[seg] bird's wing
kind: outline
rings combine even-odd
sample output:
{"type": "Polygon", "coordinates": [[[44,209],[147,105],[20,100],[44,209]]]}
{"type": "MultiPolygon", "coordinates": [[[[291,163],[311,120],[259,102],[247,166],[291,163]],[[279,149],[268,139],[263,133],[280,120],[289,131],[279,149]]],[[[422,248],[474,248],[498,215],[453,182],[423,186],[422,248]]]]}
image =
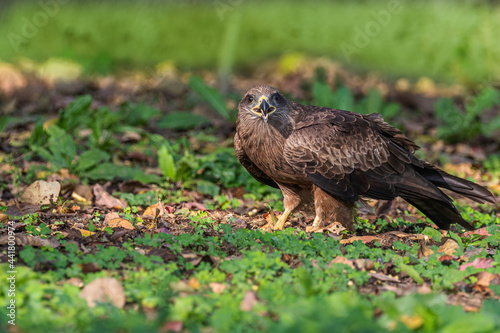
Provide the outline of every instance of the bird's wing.
{"type": "Polygon", "coordinates": [[[240,138],[237,132],[234,139],[234,143],[236,155],[239,161],[245,168],[250,174],[253,177],[260,182],[267,185],[272,187],[279,188],[279,186],[269,177],[253,163],[244,150],[241,145],[240,138]]]}
{"type": "MultiPolygon", "coordinates": [[[[344,111],[320,108],[315,108],[304,112],[305,116],[296,123],[295,130],[286,141],[284,152],[285,160],[297,171],[328,193],[345,200],[356,201],[361,194],[378,199],[391,199],[405,192],[417,195],[423,188],[429,186],[429,182],[415,174],[412,165],[421,166],[423,162],[412,155],[413,151],[418,148],[413,142],[405,137],[400,131],[385,123],[379,115],[372,115],[366,116],[344,111]],[[403,180],[403,176],[413,178],[410,183],[403,180]]],[[[441,199],[442,193],[434,186],[431,196],[441,199]]]]}

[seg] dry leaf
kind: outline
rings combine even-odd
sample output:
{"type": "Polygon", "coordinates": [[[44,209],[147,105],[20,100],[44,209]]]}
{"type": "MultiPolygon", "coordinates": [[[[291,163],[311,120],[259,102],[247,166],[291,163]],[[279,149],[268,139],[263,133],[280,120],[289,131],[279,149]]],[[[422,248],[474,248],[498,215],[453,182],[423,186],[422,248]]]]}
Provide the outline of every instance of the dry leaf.
{"type": "Polygon", "coordinates": [[[213,292],[217,294],[221,294],[226,288],[226,286],[224,284],[216,282],[212,282],[208,284],[211,289],[212,291],[213,292]]]}
{"type": "Polygon", "coordinates": [[[122,228],[132,230],[136,228],[132,225],[132,223],[125,219],[121,218],[116,218],[111,220],[110,220],[107,225],[108,226],[112,228],[117,228],[121,227],[122,228]]]}
{"type": "Polygon", "coordinates": [[[422,326],[424,322],[422,317],[418,315],[411,316],[405,315],[401,315],[400,318],[401,322],[403,322],[409,329],[414,330],[422,326]]]}
{"type": "Polygon", "coordinates": [[[27,204],[40,205],[49,204],[56,201],[61,189],[61,186],[59,182],[47,182],[43,180],[37,180],[29,186],[25,190],[20,197],[19,201],[27,204]]]}
{"type": "Polygon", "coordinates": [[[251,311],[254,307],[257,302],[257,298],[256,294],[252,291],[247,291],[244,296],[242,301],[240,305],[240,309],[243,311],[251,311]]]}
{"type": "Polygon", "coordinates": [[[185,208],[189,210],[195,209],[198,210],[206,211],[207,210],[205,206],[201,203],[197,202],[188,202],[183,204],[183,208],[185,208]]]}
{"type": "Polygon", "coordinates": [[[111,220],[121,218],[121,217],[118,213],[114,212],[108,212],[104,217],[103,225],[104,223],[104,225],[108,225],[108,224],[111,220]]]}
{"type": "Polygon", "coordinates": [[[469,237],[475,234],[483,236],[483,237],[480,238],[482,239],[488,236],[491,236],[487,230],[486,231],[486,227],[484,227],[472,231],[468,231],[462,234],[461,236],[465,237],[469,237]]]}
{"type": "Polygon", "coordinates": [[[95,201],[96,205],[108,208],[115,209],[122,209],[122,210],[126,207],[119,199],[115,198],[108,193],[103,189],[101,185],[97,184],[93,187],[94,194],[96,199],[95,201]]]}
{"type": "Polygon", "coordinates": [[[327,266],[329,268],[330,268],[332,264],[343,264],[348,266],[352,268],[355,268],[353,262],[345,257],[343,256],[338,256],[330,262],[327,266]]]}
{"type": "Polygon", "coordinates": [[[83,201],[86,201],[91,203],[94,197],[92,189],[92,187],[88,185],[77,185],[73,192],[72,196],[74,194],[81,198],[83,198],[83,201]]]}
{"type": "Polygon", "coordinates": [[[182,254],[182,257],[188,261],[195,266],[196,266],[202,261],[203,257],[200,255],[193,253],[185,253],[187,254],[182,254]]]}
{"type": "Polygon", "coordinates": [[[198,289],[200,285],[198,280],[196,279],[198,278],[192,277],[192,279],[191,277],[187,283],[187,285],[194,289],[198,289]]]}
{"type": "Polygon", "coordinates": [[[409,234],[399,231],[390,231],[384,234],[385,235],[393,235],[399,238],[403,239],[416,240],[422,237],[420,236],[422,235],[409,234]]]}
{"type": "Polygon", "coordinates": [[[478,312],[480,309],[481,308],[473,306],[467,305],[463,305],[463,310],[466,312],[478,312]]]}
{"type": "Polygon", "coordinates": [[[428,294],[432,292],[431,288],[428,285],[424,284],[422,285],[417,288],[417,292],[421,294],[428,294]]]}
{"type": "Polygon", "coordinates": [[[348,239],[344,239],[340,240],[340,243],[343,244],[349,244],[354,242],[355,241],[362,241],[364,244],[369,243],[375,240],[382,240],[382,238],[375,236],[355,236],[348,239]]]}
{"type": "Polygon", "coordinates": [[[456,241],[452,239],[447,239],[444,244],[439,247],[438,252],[443,253],[447,255],[454,256],[454,254],[458,249],[459,251],[460,247],[456,241]]]}
{"type": "Polygon", "coordinates": [[[321,233],[325,231],[331,232],[329,233],[337,236],[340,235],[343,230],[345,230],[345,226],[344,228],[340,223],[336,222],[334,222],[330,224],[329,225],[322,228],[318,228],[312,232],[319,233],[317,232],[321,233]]]}
{"type": "Polygon", "coordinates": [[[19,89],[23,88],[27,85],[27,81],[20,71],[10,64],[6,63],[0,63],[0,91],[6,95],[10,95],[15,91],[19,89]]]}
{"type": "Polygon", "coordinates": [[[148,219],[152,220],[156,218],[157,214],[159,216],[163,216],[167,214],[163,204],[162,204],[160,200],[159,202],[146,208],[142,216],[143,219],[148,219]]]}
{"type": "Polygon", "coordinates": [[[419,247],[418,254],[418,258],[420,259],[424,257],[427,257],[433,254],[435,252],[423,242],[421,242],[419,247]]]}
{"type": "Polygon", "coordinates": [[[81,292],[80,297],[86,300],[89,307],[95,307],[97,302],[108,302],[112,304],[118,308],[122,308],[125,304],[125,299],[124,290],[121,284],[117,279],[113,278],[105,278],[107,277],[94,280],[84,287],[81,292]]]}
{"type": "Polygon", "coordinates": [[[493,263],[494,259],[490,258],[477,258],[472,261],[472,262],[464,264],[462,264],[459,268],[460,271],[462,271],[466,270],[466,268],[471,266],[475,268],[482,268],[487,269],[485,268],[493,267],[491,264],[493,263]]]}
{"type": "MultiPolygon", "coordinates": [[[[15,239],[16,245],[26,245],[38,247],[47,247],[57,248],[61,245],[58,240],[51,237],[51,238],[47,239],[36,236],[28,235],[20,233],[15,233],[15,239]]],[[[0,236],[0,245],[5,245],[9,242],[7,234],[3,234],[5,235],[0,236]]]]}
{"type": "Polygon", "coordinates": [[[440,257],[439,260],[440,262],[449,261],[453,260],[453,257],[449,255],[444,255],[440,257]]]}
{"type": "Polygon", "coordinates": [[[76,229],[80,231],[82,236],[84,237],[88,237],[93,235],[96,233],[88,230],[80,229],[76,229]]]}
{"type": "Polygon", "coordinates": [[[484,290],[489,287],[491,281],[495,279],[497,276],[498,275],[487,272],[479,272],[481,273],[477,274],[477,281],[475,284],[474,288],[482,290],[484,290]]]}
{"type": "Polygon", "coordinates": [[[391,282],[400,283],[401,281],[395,277],[389,276],[382,273],[368,273],[370,276],[378,280],[387,282],[391,282]]]}
{"type": "Polygon", "coordinates": [[[74,192],[73,192],[71,196],[72,198],[85,205],[91,205],[91,202],[89,201],[85,198],[79,195],[78,193],[74,192]]]}
{"type": "Polygon", "coordinates": [[[61,282],[69,284],[76,286],[76,287],[81,288],[84,286],[83,280],[81,278],[75,277],[73,277],[61,282]]]}
{"type": "Polygon", "coordinates": [[[161,333],[175,332],[176,333],[182,332],[183,327],[183,323],[180,321],[168,321],[170,322],[166,322],[159,331],[161,333]]]}
{"type": "Polygon", "coordinates": [[[93,263],[88,263],[78,264],[78,266],[81,269],[82,273],[92,273],[96,272],[101,271],[101,269],[97,264],[92,262],[93,263]]]}
{"type": "Polygon", "coordinates": [[[176,282],[172,282],[170,283],[170,287],[172,290],[172,291],[180,293],[184,292],[185,293],[191,293],[195,290],[184,281],[178,281],[176,282]]]}

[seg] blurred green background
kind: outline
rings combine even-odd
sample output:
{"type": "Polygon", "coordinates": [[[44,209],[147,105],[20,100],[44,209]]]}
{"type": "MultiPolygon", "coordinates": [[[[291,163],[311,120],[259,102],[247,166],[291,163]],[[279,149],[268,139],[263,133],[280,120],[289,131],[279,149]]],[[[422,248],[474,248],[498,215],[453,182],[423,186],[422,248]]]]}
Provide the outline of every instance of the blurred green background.
{"type": "Polygon", "coordinates": [[[102,1],[43,0],[39,1],[2,1],[0,19],[0,61],[15,62],[25,57],[42,62],[52,57],[71,59],[83,65],[86,73],[105,73],[128,69],[142,69],[166,61],[183,70],[210,69],[227,72],[234,71],[249,71],[267,60],[273,60],[292,53],[324,57],[340,62],[348,68],[359,71],[373,70],[392,77],[411,77],[427,76],[439,81],[458,83],[468,86],[490,84],[500,80],[500,3],[488,1],[405,1],[399,0],[377,1],[261,1],[239,0],[175,1],[102,1]]]}

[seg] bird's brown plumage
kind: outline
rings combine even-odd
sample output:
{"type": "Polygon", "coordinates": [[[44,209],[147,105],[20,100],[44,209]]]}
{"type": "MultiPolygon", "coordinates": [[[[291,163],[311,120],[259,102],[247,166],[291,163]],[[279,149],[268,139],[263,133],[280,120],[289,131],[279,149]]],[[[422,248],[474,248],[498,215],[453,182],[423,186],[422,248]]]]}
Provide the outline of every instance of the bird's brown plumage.
{"type": "Polygon", "coordinates": [[[305,204],[314,202],[316,216],[313,226],[318,228],[323,220],[340,221],[348,230],[353,230],[354,203],[360,196],[389,200],[399,196],[418,208],[442,229],[448,229],[451,223],[457,223],[470,230],[474,228],[462,218],[447,195],[442,192],[439,187],[448,189],[480,202],[495,202],[493,195],[483,187],[466,180],[453,176],[426,162],[415,157],[414,153],[419,147],[409,139],[399,130],[389,125],[377,114],[363,115],[347,111],[313,106],[304,106],[286,98],[275,88],[268,86],[257,86],[247,91],[239,105],[235,141],[235,148],[238,159],[254,178],[265,184],[282,189],[285,211],[275,227],[281,229],[290,213],[305,204]]]}

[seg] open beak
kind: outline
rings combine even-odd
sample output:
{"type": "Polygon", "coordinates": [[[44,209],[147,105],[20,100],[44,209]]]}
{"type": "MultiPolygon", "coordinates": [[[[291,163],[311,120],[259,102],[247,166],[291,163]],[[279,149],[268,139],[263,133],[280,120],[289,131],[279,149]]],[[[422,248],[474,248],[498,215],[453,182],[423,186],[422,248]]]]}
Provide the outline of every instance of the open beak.
{"type": "Polygon", "coordinates": [[[267,122],[268,118],[269,115],[273,113],[276,109],[275,107],[270,105],[267,97],[262,96],[260,99],[260,103],[258,107],[253,108],[252,111],[257,114],[261,117],[267,122]]]}

